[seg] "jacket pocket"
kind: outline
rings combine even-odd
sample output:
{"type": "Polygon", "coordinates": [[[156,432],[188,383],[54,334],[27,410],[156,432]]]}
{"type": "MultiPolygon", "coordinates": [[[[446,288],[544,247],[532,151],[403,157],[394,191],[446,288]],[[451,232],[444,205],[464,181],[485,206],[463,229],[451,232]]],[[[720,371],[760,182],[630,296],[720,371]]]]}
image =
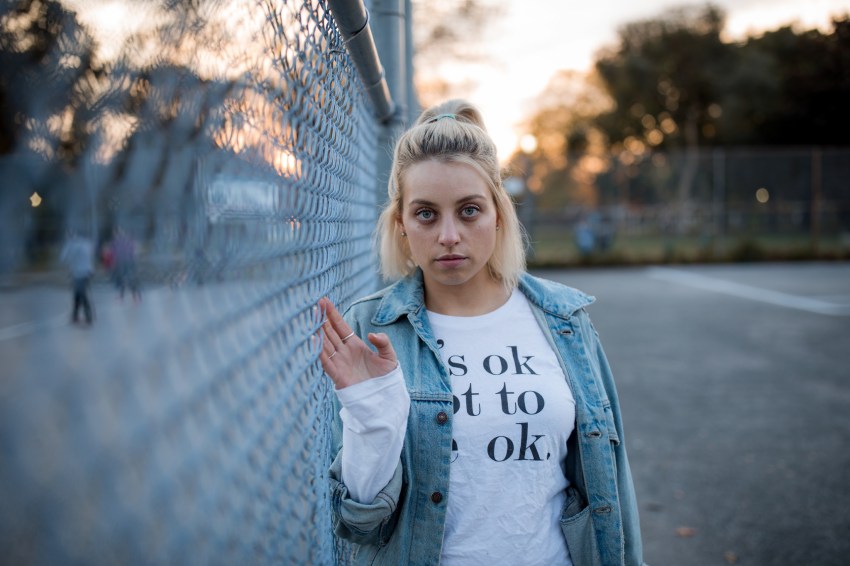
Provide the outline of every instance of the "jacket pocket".
{"type": "Polygon", "coordinates": [[[574,566],[602,566],[601,560],[594,530],[591,509],[583,500],[576,488],[570,487],[567,491],[567,498],[565,502],[560,521],[560,526],[566,540],[571,559],[574,566]]]}

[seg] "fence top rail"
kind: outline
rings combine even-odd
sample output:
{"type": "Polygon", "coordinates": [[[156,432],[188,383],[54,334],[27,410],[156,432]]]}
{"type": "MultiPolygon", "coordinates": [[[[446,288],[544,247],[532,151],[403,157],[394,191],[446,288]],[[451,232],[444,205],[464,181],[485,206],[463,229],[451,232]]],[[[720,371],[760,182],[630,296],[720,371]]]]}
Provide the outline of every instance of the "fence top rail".
{"type": "Polygon", "coordinates": [[[361,0],[329,0],[331,13],[343,37],[347,48],[365,89],[374,107],[375,117],[382,123],[388,122],[395,113],[396,107],[389,89],[374,40],[369,21],[369,13],[361,0]]]}

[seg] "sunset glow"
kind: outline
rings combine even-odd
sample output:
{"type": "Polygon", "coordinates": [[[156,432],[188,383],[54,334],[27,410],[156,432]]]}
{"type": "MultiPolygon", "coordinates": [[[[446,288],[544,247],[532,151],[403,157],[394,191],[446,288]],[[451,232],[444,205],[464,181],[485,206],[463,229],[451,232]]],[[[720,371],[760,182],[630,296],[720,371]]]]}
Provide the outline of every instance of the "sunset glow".
{"type": "Polygon", "coordinates": [[[80,21],[89,31],[98,43],[99,47],[97,55],[103,61],[111,61],[118,57],[126,40],[132,35],[155,25],[157,20],[156,13],[148,3],[131,3],[126,0],[62,0],[62,3],[77,14],[80,21]]]}
{"type": "MultiPolygon", "coordinates": [[[[523,119],[532,113],[534,100],[558,70],[569,69],[584,72],[591,70],[597,52],[607,46],[616,45],[618,27],[631,21],[658,17],[664,10],[688,4],[679,0],[653,0],[639,3],[620,0],[592,3],[565,2],[557,0],[542,0],[532,4],[515,1],[509,3],[504,16],[492,24],[485,39],[490,59],[487,63],[469,63],[463,72],[476,84],[461,94],[481,107],[488,129],[496,142],[500,158],[504,161],[517,149],[524,132],[522,126],[523,119]]],[[[829,29],[831,16],[850,12],[850,0],[714,0],[715,4],[727,11],[727,40],[736,40],[796,22],[800,27],[829,29]]],[[[663,123],[653,138],[656,142],[659,136],[676,130],[675,123],[663,123]]]]}
{"type": "MultiPolygon", "coordinates": [[[[532,4],[515,1],[504,2],[504,12],[491,23],[485,34],[480,51],[487,55],[482,60],[449,62],[441,70],[447,80],[458,86],[457,94],[469,99],[480,107],[503,162],[520,147],[524,135],[523,120],[533,112],[535,99],[559,70],[590,71],[599,50],[616,45],[618,28],[626,23],[659,16],[664,10],[684,5],[681,0],[655,0],[639,3],[616,0],[599,3],[580,3],[544,0],[532,4]]],[[[202,77],[233,77],[249,69],[263,68],[275,59],[291,60],[293,52],[263,53],[250,48],[262,27],[268,24],[266,13],[256,2],[214,3],[214,11],[207,15],[211,24],[222,35],[203,38],[187,37],[171,56],[177,63],[189,65],[202,77]]],[[[726,37],[733,41],[792,23],[799,27],[828,29],[831,17],[850,12],[850,0],[714,0],[727,14],[726,37]]],[[[99,57],[107,61],[117,57],[129,37],[156,27],[163,17],[153,3],[140,3],[127,0],[62,0],[65,5],[78,12],[80,20],[87,26],[100,45],[99,57]]],[[[646,127],[652,133],[648,140],[654,145],[676,130],[676,124],[663,122],[646,127]]],[[[286,21],[289,15],[285,3],[277,17],[285,33],[297,34],[298,21],[286,21]]],[[[228,142],[238,147],[261,132],[245,132],[232,136],[228,142]]],[[[278,169],[285,160],[274,156],[271,161],[278,169]]],[[[419,69],[420,76],[428,76],[429,69],[419,69]]],[[[147,53],[140,49],[139,58],[147,53]]]]}

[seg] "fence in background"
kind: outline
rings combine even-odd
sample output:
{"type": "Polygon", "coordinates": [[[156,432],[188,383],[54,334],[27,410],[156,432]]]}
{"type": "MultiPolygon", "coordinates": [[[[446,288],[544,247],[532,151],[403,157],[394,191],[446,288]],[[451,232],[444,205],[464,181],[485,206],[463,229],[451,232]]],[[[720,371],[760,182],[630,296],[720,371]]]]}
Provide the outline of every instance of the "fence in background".
{"type": "Polygon", "coordinates": [[[329,460],[330,387],[317,361],[322,314],[313,305],[325,294],[342,306],[378,285],[371,243],[380,196],[376,191],[381,130],[345,45],[324,1],[248,0],[110,4],[85,1],[23,0],[0,7],[0,180],[0,359],[0,561],[11,564],[328,564],[343,558],[331,534],[326,475],[329,460]],[[69,325],[70,290],[58,270],[58,253],[69,230],[92,239],[99,255],[91,293],[96,316],[90,328],[69,325]],[[120,299],[107,268],[118,238],[133,248],[129,280],[140,284],[141,300],[120,299]]]}
{"type": "Polygon", "coordinates": [[[699,261],[751,259],[794,259],[828,257],[850,257],[850,148],[720,148],[692,154],[655,152],[639,159],[627,152],[604,159],[575,156],[562,184],[571,204],[562,204],[544,196],[525,200],[519,209],[536,244],[536,260],[543,262],[574,262],[583,259],[614,263],[638,261],[699,261]],[[575,205],[583,199],[587,204],[575,205]]]}

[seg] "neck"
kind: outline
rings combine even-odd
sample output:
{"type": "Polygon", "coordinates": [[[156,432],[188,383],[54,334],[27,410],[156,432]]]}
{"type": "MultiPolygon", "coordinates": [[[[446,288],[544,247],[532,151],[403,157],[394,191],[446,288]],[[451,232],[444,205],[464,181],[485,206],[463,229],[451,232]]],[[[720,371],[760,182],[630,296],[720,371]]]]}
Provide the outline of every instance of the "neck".
{"type": "Polygon", "coordinates": [[[506,290],[501,282],[490,277],[486,281],[474,285],[459,285],[451,286],[425,281],[425,304],[427,309],[435,313],[453,316],[478,316],[494,311],[506,303],[510,296],[510,292],[506,290]]]}

